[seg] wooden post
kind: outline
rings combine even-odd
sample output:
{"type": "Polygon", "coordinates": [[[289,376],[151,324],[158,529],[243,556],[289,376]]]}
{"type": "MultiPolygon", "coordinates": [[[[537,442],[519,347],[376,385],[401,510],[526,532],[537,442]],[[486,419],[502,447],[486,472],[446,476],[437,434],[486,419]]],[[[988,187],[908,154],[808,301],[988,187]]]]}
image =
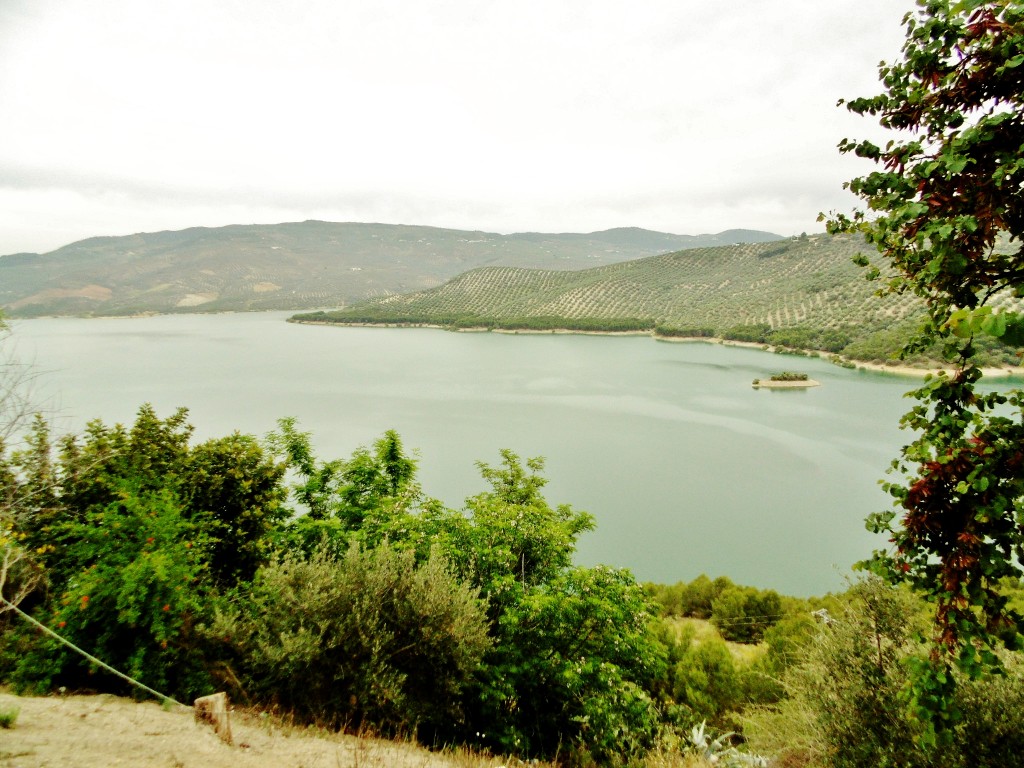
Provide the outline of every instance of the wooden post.
{"type": "Polygon", "coordinates": [[[226,693],[221,692],[198,698],[194,702],[194,714],[196,721],[204,721],[212,724],[217,735],[227,744],[232,744],[232,737],[228,709],[228,702],[226,693]]]}

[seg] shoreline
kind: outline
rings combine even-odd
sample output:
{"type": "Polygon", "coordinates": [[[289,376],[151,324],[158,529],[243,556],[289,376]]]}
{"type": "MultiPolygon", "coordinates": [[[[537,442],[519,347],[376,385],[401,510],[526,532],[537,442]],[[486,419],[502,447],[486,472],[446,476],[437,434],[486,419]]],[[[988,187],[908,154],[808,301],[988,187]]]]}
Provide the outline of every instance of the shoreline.
{"type": "MultiPolygon", "coordinates": [[[[955,374],[955,369],[936,365],[935,367],[917,367],[896,362],[892,364],[860,360],[821,350],[799,350],[809,356],[815,356],[837,366],[909,378],[922,378],[942,372],[949,376],[955,374]]],[[[756,349],[777,354],[786,354],[785,349],[758,342],[747,342],[716,338],[679,338],[656,336],[658,341],[701,342],[715,343],[724,346],[733,346],[756,349]]],[[[983,377],[996,378],[1024,377],[1024,366],[1008,366],[1006,367],[981,367],[983,377]]]]}
{"type": "MultiPolygon", "coordinates": [[[[954,375],[957,369],[944,367],[922,368],[898,364],[891,365],[883,363],[861,361],[847,358],[842,359],[853,364],[858,368],[872,372],[891,374],[904,377],[913,377],[922,378],[943,373],[948,376],[954,375]]],[[[981,369],[984,378],[999,378],[1024,377],[1024,367],[983,367],[981,369]]]]}
{"type": "MultiPolygon", "coordinates": [[[[341,323],[325,321],[295,320],[289,317],[287,321],[295,324],[393,328],[427,328],[466,333],[494,332],[510,335],[588,335],[611,336],[648,336],[656,341],[671,343],[704,343],[755,349],[778,354],[786,354],[786,350],[767,343],[738,341],[714,337],[681,337],[660,335],[650,330],[610,331],[562,329],[524,329],[490,328],[483,326],[471,326],[463,328],[450,328],[439,324],[421,323],[375,323],[365,322],[341,323]]],[[[942,372],[949,376],[955,373],[955,369],[940,366],[930,367],[919,367],[898,363],[889,364],[848,358],[838,354],[820,350],[793,350],[798,355],[818,358],[842,367],[909,378],[922,378],[936,375],[942,372]]],[[[1008,366],[1004,367],[982,367],[982,373],[984,378],[999,378],[1024,377],[1024,366],[1008,366]]]]}

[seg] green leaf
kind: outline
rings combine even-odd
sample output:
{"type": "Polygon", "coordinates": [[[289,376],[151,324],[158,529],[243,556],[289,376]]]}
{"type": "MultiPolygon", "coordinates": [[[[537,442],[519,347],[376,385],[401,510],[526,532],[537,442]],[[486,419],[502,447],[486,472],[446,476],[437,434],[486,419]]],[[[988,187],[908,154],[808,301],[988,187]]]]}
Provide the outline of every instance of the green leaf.
{"type": "Polygon", "coordinates": [[[971,315],[970,310],[961,309],[953,312],[950,316],[946,324],[946,328],[955,336],[959,338],[969,338],[972,334],[970,325],[971,315]]]}
{"type": "Polygon", "coordinates": [[[983,320],[981,324],[981,330],[985,333],[996,338],[1000,338],[1005,334],[1007,326],[1007,319],[1005,313],[991,314],[983,320]]]}

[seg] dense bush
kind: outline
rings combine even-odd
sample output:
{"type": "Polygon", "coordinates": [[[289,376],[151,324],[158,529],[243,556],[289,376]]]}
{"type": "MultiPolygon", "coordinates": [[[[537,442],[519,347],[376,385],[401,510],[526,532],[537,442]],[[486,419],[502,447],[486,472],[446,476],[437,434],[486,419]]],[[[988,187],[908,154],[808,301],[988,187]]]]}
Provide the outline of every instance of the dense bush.
{"type": "Polygon", "coordinates": [[[951,743],[935,751],[922,745],[923,724],[912,715],[907,695],[910,668],[927,655],[927,649],[918,639],[928,612],[923,602],[908,593],[873,579],[854,585],[845,597],[847,603],[831,621],[800,630],[800,635],[809,630],[811,640],[801,639],[785,653],[794,652],[799,660],[781,678],[787,696],[772,708],[753,713],[747,733],[756,751],[775,754],[781,764],[832,766],[836,768],[873,768],[884,765],[917,768],[999,768],[1018,764],[1024,740],[1024,672],[1018,655],[1007,654],[1005,677],[960,682],[955,706],[963,713],[951,743]]]}
{"type": "Polygon", "coordinates": [[[710,638],[702,641],[689,643],[672,669],[673,685],[673,700],[691,710],[691,722],[707,721],[718,726],[724,726],[724,715],[742,705],[743,691],[741,674],[726,644],[718,638],[710,638]]]}
{"type": "Polygon", "coordinates": [[[628,572],[598,567],[569,569],[505,609],[495,629],[496,644],[486,659],[485,674],[479,697],[481,709],[475,723],[480,733],[490,734],[491,745],[505,751],[554,756],[561,750],[589,755],[604,764],[615,763],[623,757],[638,756],[653,745],[661,719],[649,691],[664,674],[664,650],[650,630],[647,600],[628,572]]]}
{"type": "Polygon", "coordinates": [[[665,674],[664,648],[652,631],[652,606],[629,572],[601,567],[583,568],[571,566],[577,538],[593,525],[591,517],[564,504],[552,509],[541,492],[546,483],[539,458],[522,461],[511,451],[501,451],[501,466],[478,465],[490,489],[468,499],[463,512],[428,507],[421,515],[402,517],[400,525],[410,544],[429,541],[443,552],[462,577],[481,589],[488,602],[493,647],[486,655],[477,686],[468,693],[474,699],[462,738],[502,751],[551,757],[565,750],[610,764],[651,747],[659,725],[659,713],[649,692],[665,674]]]}
{"type": "MultiPolygon", "coordinates": [[[[566,505],[551,507],[543,496],[543,462],[503,451],[500,466],[479,465],[487,488],[455,511],[423,496],[415,479],[416,467],[393,432],[344,460],[321,461],[314,454],[309,436],[288,419],[263,443],[241,434],[190,446],[191,429],[183,410],[162,421],[147,405],[130,428],[93,422],[81,436],[62,437],[53,448],[46,424],[39,422],[24,453],[4,466],[7,490],[32,501],[22,526],[46,568],[50,589],[33,597],[37,617],[93,653],[152,687],[184,697],[207,692],[215,679],[245,700],[280,707],[300,719],[417,732],[425,739],[473,744],[530,756],[568,755],[614,765],[651,747],[665,724],[653,691],[666,689],[665,647],[652,630],[652,604],[628,572],[606,568],[573,566],[576,539],[593,525],[591,517],[566,505]]],[[[69,650],[21,631],[4,646],[19,650],[0,659],[9,677],[21,684],[126,691],[126,684],[96,672],[69,650]]]]}
{"type": "Polygon", "coordinates": [[[878,330],[854,340],[843,351],[845,355],[854,359],[881,363],[900,360],[903,346],[908,338],[914,334],[918,327],[918,323],[907,323],[890,328],[878,330]]]}
{"type": "Polygon", "coordinates": [[[367,724],[388,732],[421,732],[428,737],[440,728],[450,733],[450,723],[464,721],[461,693],[477,671],[484,652],[490,644],[484,607],[475,590],[456,581],[438,555],[417,564],[412,552],[400,553],[384,545],[370,551],[354,543],[340,559],[321,551],[306,559],[292,554],[261,568],[250,588],[238,591],[213,622],[208,635],[228,645],[237,682],[244,697],[274,704],[302,718],[334,726],[367,724]]]}
{"type": "MultiPolygon", "coordinates": [[[[237,435],[190,448],[191,429],[183,409],[161,420],[149,406],[142,406],[131,428],[92,421],[81,436],[65,436],[54,444],[47,423],[37,417],[23,449],[5,464],[6,509],[17,509],[18,531],[45,572],[45,587],[25,601],[41,620],[77,645],[143,683],[167,693],[186,697],[209,691],[210,683],[193,626],[209,611],[209,597],[218,586],[229,586],[250,575],[269,556],[271,531],[282,520],[282,468],[267,457],[254,439],[237,435]]],[[[27,647],[9,667],[12,682],[41,689],[57,685],[127,691],[130,687],[49,638],[27,647]]]]}
{"type": "Polygon", "coordinates": [[[774,329],[766,335],[766,341],[772,344],[793,349],[823,351],[835,353],[842,352],[851,341],[851,334],[847,332],[833,329],[799,326],[774,329]]]}
{"type": "MultiPolygon", "coordinates": [[[[147,686],[185,699],[210,692],[210,681],[197,650],[199,643],[192,628],[206,610],[202,534],[183,517],[178,501],[170,492],[141,490],[126,483],[119,488],[120,499],[92,510],[80,520],[72,519],[51,528],[59,545],[62,580],[52,583],[52,600],[37,611],[38,617],[70,641],[147,686]]],[[[59,686],[132,692],[129,686],[50,638],[42,638],[21,657],[12,673],[12,681],[22,687],[44,690],[59,686]]]]}
{"type": "Polygon", "coordinates": [[[510,330],[534,330],[538,331],[559,330],[602,332],[630,332],[649,331],[654,328],[654,322],[648,319],[629,317],[585,317],[579,318],[555,316],[535,316],[529,317],[505,319],[494,321],[492,327],[510,330]]]}
{"type": "Polygon", "coordinates": [[[710,619],[724,639],[738,642],[751,643],[759,642],[765,631],[776,623],[785,613],[782,598],[774,591],[738,586],[726,577],[719,577],[713,580],[702,574],[689,583],[680,582],[670,586],[650,584],[646,585],[647,591],[660,606],[663,615],[705,619],[710,619]]]}
{"type": "Polygon", "coordinates": [[[225,586],[240,578],[249,578],[270,553],[273,529],[287,516],[281,484],[285,468],[265,452],[255,439],[240,434],[190,447],[193,429],[183,408],[165,419],[159,419],[150,405],[143,405],[130,429],[120,425],[108,426],[97,420],[90,423],[82,436],[63,436],[54,446],[47,423],[38,418],[29,439],[29,449],[15,456],[12,463],[21,480],[16,492],[26,499],[22,527],[31,546],[41,554],[51,579],[57,586],[67,581],[80,561],[66,562],[65,547],[95,522],[90,516],[125,498],[127,494],[165,493],[173,497],[181,516],[197,531],[203,551],[204,578],[225,586]]]}
{"type": "Polygon", "coordinates": [[[1005,674],[982,680],[961,680],[958,687],[958,704],[964,718],[956,725],[952,739],[953,743],[959,746],[957,761],[950,761],[951,768],[1004,768],[1019,762],[1024,752],[1024,664],[1019,653],[1003,655],[1005,674]]]}
{"type": "Polygon", "coordinates": [[[743,680],[745,700],[750,703],[761,704],[773,704],[787,696],[783,681],[785,676],[791,668],[801,662],[805,655],[807,644],[813,641],[817,624],[808,609],[800,612],[790,612],[765,631],[762,637],[764,652],[753,660],[743,680]]]}
{"type": "Polygon", "coordinates": [[[273,534],[289,513],[284,505],[286,494],[282,484],[285,466],[270,457],[254,437],[237,434],[206,441],[189,450],[182,461],[180,490],[185,516],[203,532],[210,577],[217,586],[228,587],[238,582],[251,580],[259,566],[267,561],[273,550],[273,534]]]}

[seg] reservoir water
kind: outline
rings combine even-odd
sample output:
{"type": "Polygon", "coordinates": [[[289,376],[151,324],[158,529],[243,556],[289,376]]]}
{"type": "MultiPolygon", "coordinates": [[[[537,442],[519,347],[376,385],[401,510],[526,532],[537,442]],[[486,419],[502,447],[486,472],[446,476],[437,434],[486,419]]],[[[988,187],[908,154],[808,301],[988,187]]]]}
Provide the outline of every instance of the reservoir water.
{"type": "Polygon", "coordinates": [[[430,329],[341,328],[288,324],[285,312],[111,319],[39,319],[12,323],[16,354],[39,369],[38,394],[51,405],[61,431],[78,430],[91,418],[130,423],[141,403],[149,402],[165,417],[180,405],[188,408],[199,439],[236,431],[265,435],[280,417],[295,416],[323,458],[344,457],[393,427],[418,457],[423,490],[454,507],[485,488],[474,462],[499,463],[499,448],[546,458],[547,496],[552,504],[567,503],[594,514],[598,528],[580,539],[577,562],[629,567],[639,579],[670,583],[704,574],[804,596],[842,588],[851,565],[885,543],[865,532],[863,517],[890,504],[877,484],[901,445],[911,438],[897,427],[912,380],[839,368],[821,360],[778,356],[757,350],[699,343],[660,343],[646,337],[456,333],[430,329]],[[784,370],[806,372],[823,386],[797,391],[754,390],[751,381],[784,370]]]}

